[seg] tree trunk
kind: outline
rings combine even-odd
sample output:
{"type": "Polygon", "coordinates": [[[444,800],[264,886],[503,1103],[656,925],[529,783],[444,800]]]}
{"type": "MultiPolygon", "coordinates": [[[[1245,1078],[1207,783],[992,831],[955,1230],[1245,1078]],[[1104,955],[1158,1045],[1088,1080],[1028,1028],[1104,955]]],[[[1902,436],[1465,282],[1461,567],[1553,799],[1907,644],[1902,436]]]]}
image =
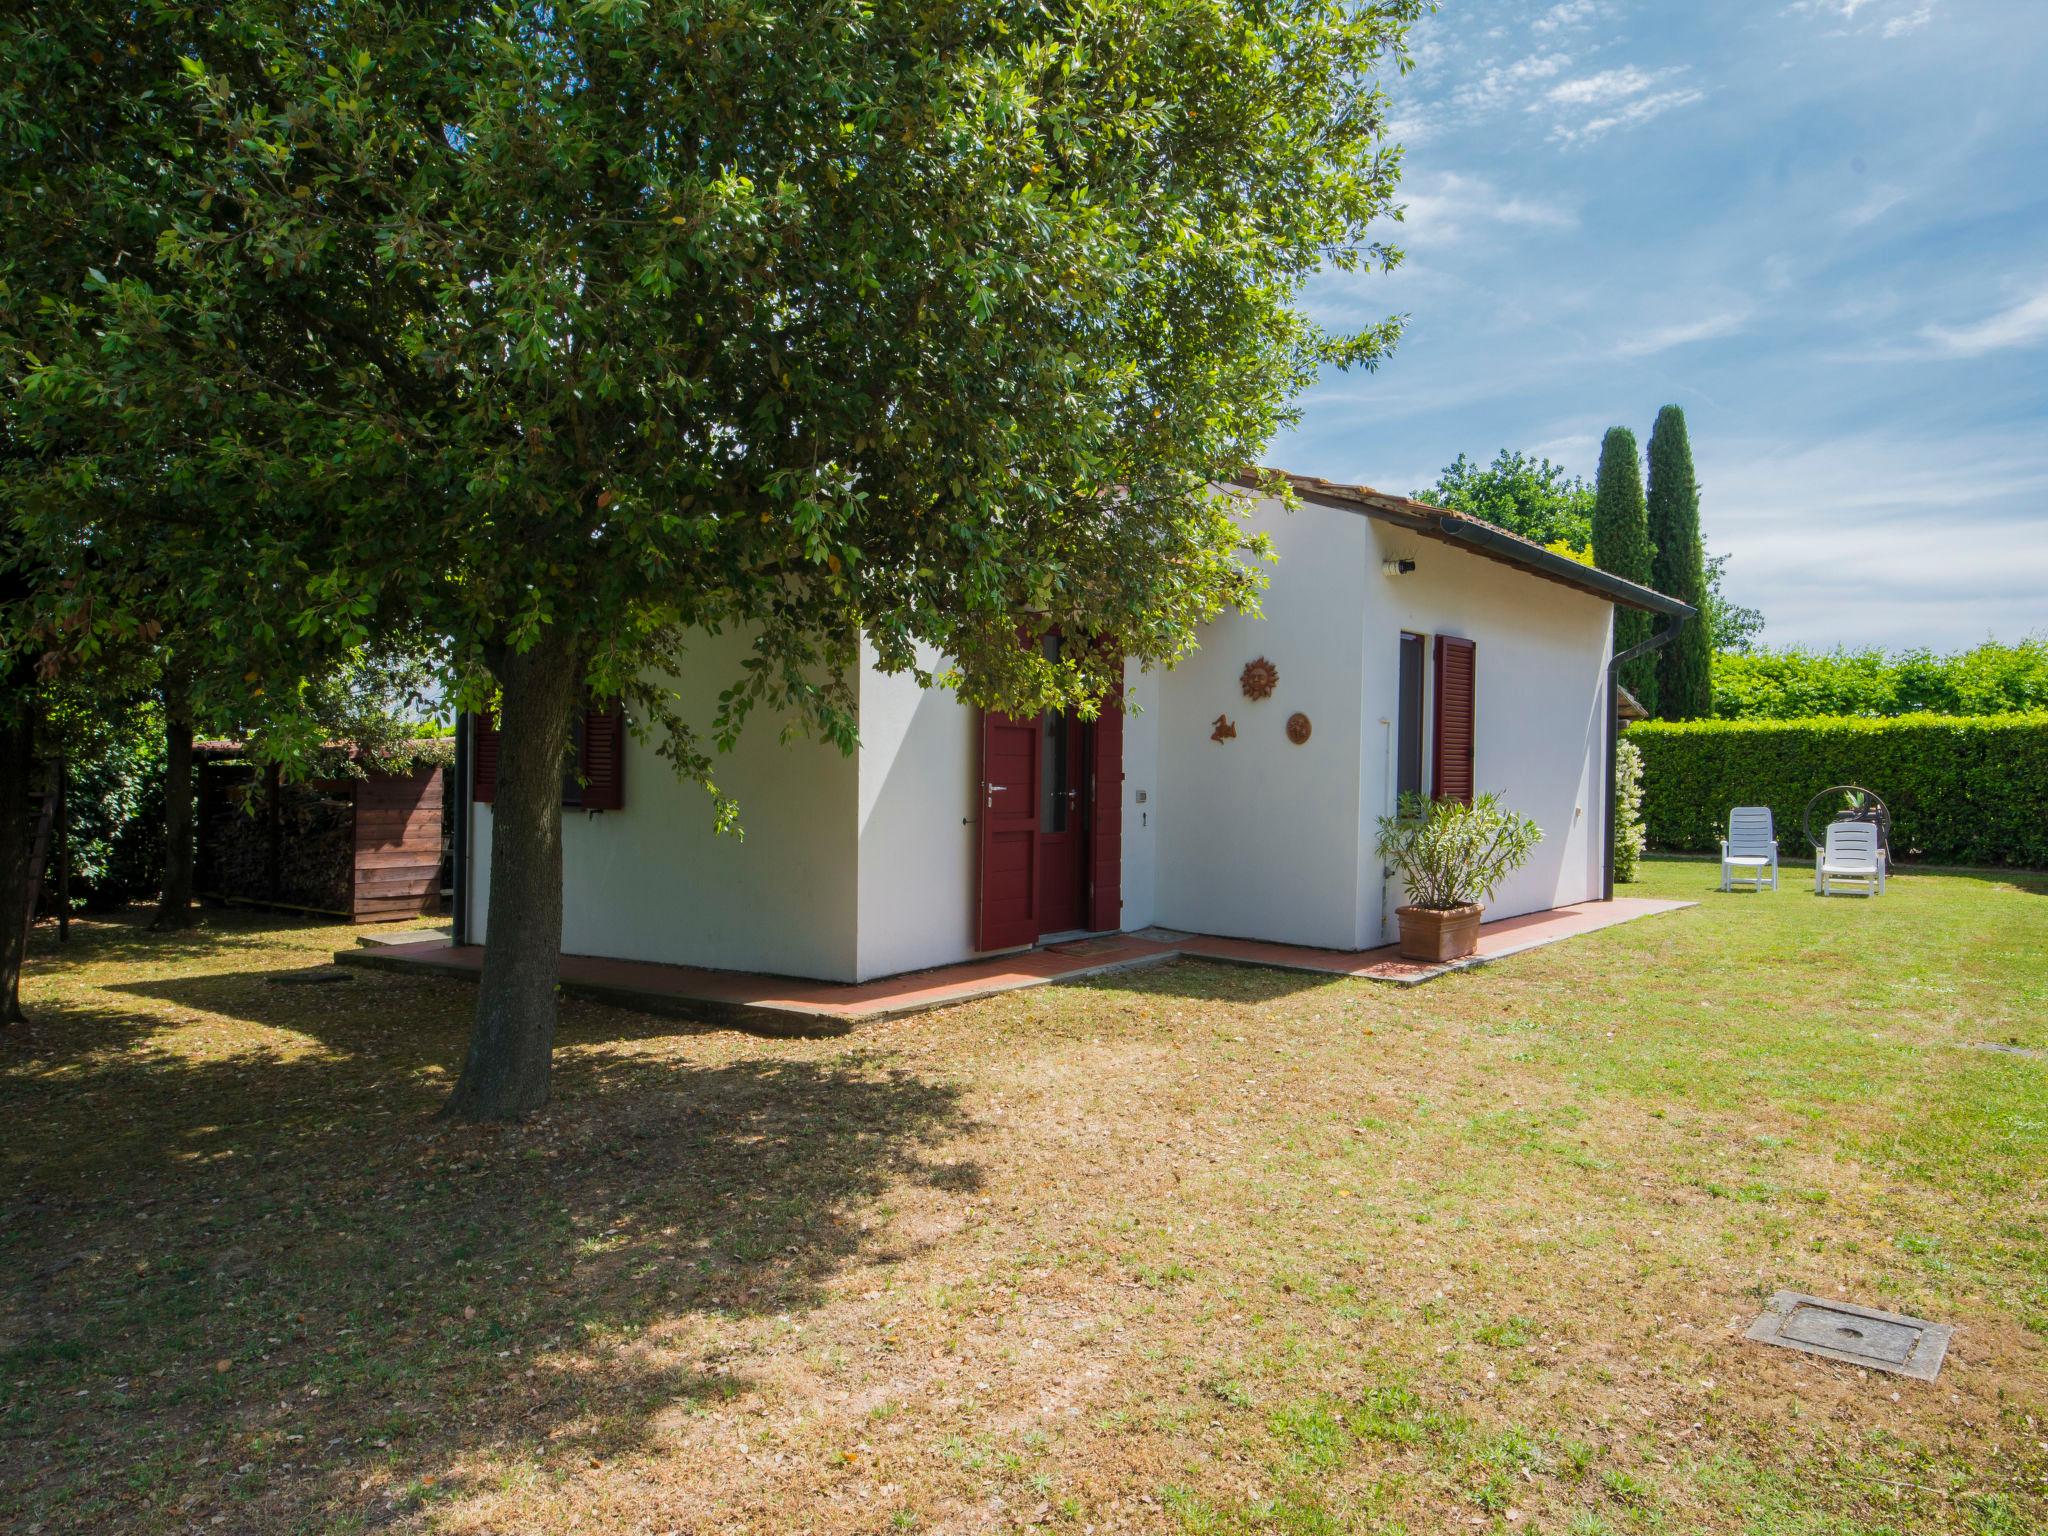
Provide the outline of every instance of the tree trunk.
{"type": "Polygon", "coordinates": [[[27,1022],[19,1000],[19,981],[35,894],[28,882],[31,853],[28,808],[35,786],[35,706],[33,681],[27,680],[0,691],[0,1026],[27,1022]]]}
{"type": "Polygon", "coordinates": [[[463,1070],[443,1114],[472,1122],[516,1118],[546,1104],[555,1029],[562,920],[561,800],[566,742],[580,679],[579,660],[566,640],[550,634],[524,654],[506,654],[493,668],[501,688],[500,750],[491,816],[491,858],[485,953],[472,1038],[463,1070]]]}
{"type": "Polygon", "coordinates": [[[193,925],[194,847],[193,808],[193,729],[189,705],[184,688],[174,680],[166,683],[165,856],[161,901],[151,926],[159,930],[187,929],[193,925]]]}

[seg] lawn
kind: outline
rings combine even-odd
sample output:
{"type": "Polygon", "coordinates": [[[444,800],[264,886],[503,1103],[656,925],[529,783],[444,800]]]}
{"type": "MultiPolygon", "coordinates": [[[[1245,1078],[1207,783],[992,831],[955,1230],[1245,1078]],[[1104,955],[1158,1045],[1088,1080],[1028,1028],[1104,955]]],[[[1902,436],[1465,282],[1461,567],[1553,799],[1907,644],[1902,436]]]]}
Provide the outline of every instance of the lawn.
{"type": "Polygon", "coordinates": [[[351,936],[331,927],[232,913],[179,940],[123,922],[81,923],[61,956],[42,933],[25,993],[37,1023],[0,1043],[0,1526],[10,1531],[902,1531],[2023,1533],[2048,1530],[2048,1059],[1978,1045],[2048,1049],[2048,877],[1907,873],[1877,902],[1781,894],[1719,895],[1710,865],[1655,861],[1632,891],[1702,903],[1412,989],[1190,963],[1015,995],[821,1041],[771,1041],[573,1002],[564,1008],[555,1106],[525,1128],[475,1132],[432,1122],[466,1035],[466,986],[361,972],[333,985],[289,981],[351,936]],[[1902,1380],[1743,1342],[1742,1330],[1779,1287],[1841,1296],[1958,1325],[1938,1383],[1902,1380]]]}

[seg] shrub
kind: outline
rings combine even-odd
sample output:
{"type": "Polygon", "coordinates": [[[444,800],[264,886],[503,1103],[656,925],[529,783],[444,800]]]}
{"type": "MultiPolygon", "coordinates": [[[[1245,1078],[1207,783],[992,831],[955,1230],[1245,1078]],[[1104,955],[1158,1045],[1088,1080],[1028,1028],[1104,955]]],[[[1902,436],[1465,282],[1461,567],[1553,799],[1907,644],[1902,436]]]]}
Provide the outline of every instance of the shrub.
{"type": "Polygon", "coordinates": [[[1645,780],[1643,804],[1648,841],[1657,848],[1707,852],[1717,848],[1731,807],[1768,804],[1774,812],[1781,848],[1795,858],[1810,852],[1801,835],[1801,817],[1811,796],[1832,785],[1854,783],[1872,789],[1892,812],[1892,846],[1896,857],[1985,865],[2048,866],[2048,713],[1965,717],[1922,714],[1889,719],[1835,717],[1792,721],[1640,722],[1625,734],[1641,753],[1645,780]]]}
{"type": "Polygon", "coordinates": [[[1642,756],[1635,744],[1625,737],[1617,743],[1615,771],[1616,817],[1614,848],[1614,878],[1619,884],[1635,881],[1646,843],[1646,834],[1642,811],[1644,793],[1642,756]]]}
{"type": "Polygon", "coordinates": [[[1720,719],[1795,719],[1833,715],[1898,716],[1921,712],[1949,715],[1983,715],[2048,709],[2048,639],[2030,638],[2013,645],[1990,643],[1944,657],[1922,650],[1888,654],[1877,650],[1816,652],[1794,649],[1717,654],[1713,664],[1713,713],[1720,719]]]}
{"type": "Polygon", "coordinates": [[[1507,875],[1524,864],[1543,835],[1532,819],[1506,809],[1493,793],[1481,794],[1469,805],[1449,799],[1426,801],[1411,793],[1402,797],[1399,815],[1378,818],[1378,855],[1399,874],[1413,906],[1445,910],[1485,900],[1507,875]]]}

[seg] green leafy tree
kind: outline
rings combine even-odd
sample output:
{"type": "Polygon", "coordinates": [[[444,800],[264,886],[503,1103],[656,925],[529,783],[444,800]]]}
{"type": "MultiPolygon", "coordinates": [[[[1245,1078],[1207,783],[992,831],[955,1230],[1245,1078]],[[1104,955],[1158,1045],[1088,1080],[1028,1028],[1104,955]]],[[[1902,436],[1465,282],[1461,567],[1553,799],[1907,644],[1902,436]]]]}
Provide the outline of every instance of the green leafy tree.
{"type": "MultiPolygon", "coordinates": [[[[20,396],[55,461],[29,501],[34,538],[63,550],[95,535],[126,551],[142,544],[109,525],[172,507],[156,566],[252,644],[318,630],[353,648],[405,614],[446,630],[451,695],[500,714],[486,965],[473,1038],[450,1108],[464,1117],[516,1116],[547,1098],[561,916],[560,761],[573,710],[586,696],[625,698],[636,729],[715,795],[714,756],[757,710],[850,749],[859,639],[881,665],[1007,710],[1097,706],[1129,655],[1156,664],[1183,654],[1202,619],[1257,602],[1256,542],[1211,484],[1253,463],[1319,369],[1373,365],[1399,328],[1328,334],[1294,300],[1316,270],[1395,261],[1366,231],[1391,206],[1400,162],[1377,77],[1400,66],[1419,0],[1089,6],[844,4],[782,12],[734,3],[418,5],[391,0],[264,1],[197,9],[152,0],[104,22],[61,8],[7,24],[38,65],[17,107],[98,146],[39,199],[86,232],[111,224],[150,232],[36,309],[41,344],[20,396]],[[687,719],[663,677],[695,666],[691,637],[722,629],[748,636],[748,654],[709,719],[687,719]],[[71,61],[136,43],[114,77],[82,82],[71,61]],[[1056,657],[1018,640],[1024,618],[1072,640],[1056,657]],[[176,492],[235,484],[234,502],[176,492]]],[[[91,570],[54,605],[67,623],[114,622],[113,581],[91,570]]]]}
{"type": "Polygon", "coordinates": [[[1653,550],[1651,586],[1700,610],[1657,654],[1656,714],[1667,719],[1699,718],[1711,714],[1713,640],[1708,602],[1708,582],[1700,531],[1699,493],[1684,413],[1680,407],[1668,404],[1659,411],[1648,446],[1647,526],[1653,550]]]}
{"type": "MultiPolygon", "coordinates": [[[[1647,528],[1640,459],[1635,437],[1627,428],[1616,426],[1605,433],[1597,476],[1591,531],[1595,562],[1600,569],[1644,585],[1652,584],[1652,552],[1647,528]]],[[[1649,711],[1656,713],[1656,666],[1654,653],[1624,665],[1620,681],[1649,711]]],[[[1617,607],[1614,616],[1614,646],[1617,654],[1648,640],[1652,632],[1652,615],[1617,607]]]]}
{"type": "Polygon", "coordinates": [[[1725,572],[1731,556],[1724,554],[1707,556],[1705,562],[1706,586],[1699,624],[1705,629],[1717,658],[1724,653],[1746,653],[1754,649],[1767,621],[1760,610],[1736,603],[1726,596],[1724,588],[1725,572]]]}
{"type": "Polygon", "coordinates": [[[1416,499],[1478,517],[1545,546],[1562,544],[1577,552],[1591,546],[1595,489],[1550,460],[1504,449],[1484,468],[1462,454],[1442,472],[1433,486],[1415,493],[1416,499]]]}

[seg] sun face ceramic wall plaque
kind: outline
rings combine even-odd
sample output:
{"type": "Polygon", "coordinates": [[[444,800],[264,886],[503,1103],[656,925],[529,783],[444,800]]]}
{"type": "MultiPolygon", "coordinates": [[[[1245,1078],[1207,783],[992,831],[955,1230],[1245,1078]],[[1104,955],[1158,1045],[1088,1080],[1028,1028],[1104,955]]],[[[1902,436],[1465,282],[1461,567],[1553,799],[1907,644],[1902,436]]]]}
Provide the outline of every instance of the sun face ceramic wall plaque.
{"type": "Polygon", "coordinates": [[[1311,721],[1305,713],[1297,712],[1290,716],[1286,724],[1286,733],[1289,741],[1297,745],[1305,744],[1310,738],[1312,731],[1311,721]]]}
{"type": "Polygon", "coordinates": [[[1277,686],[1278,676],[1277,667],[1266,658],[1260,657],[1246,664],[1241,674],[1240,683],[1244,696],[1255,701],[1270,697],[1277,686]]]}

